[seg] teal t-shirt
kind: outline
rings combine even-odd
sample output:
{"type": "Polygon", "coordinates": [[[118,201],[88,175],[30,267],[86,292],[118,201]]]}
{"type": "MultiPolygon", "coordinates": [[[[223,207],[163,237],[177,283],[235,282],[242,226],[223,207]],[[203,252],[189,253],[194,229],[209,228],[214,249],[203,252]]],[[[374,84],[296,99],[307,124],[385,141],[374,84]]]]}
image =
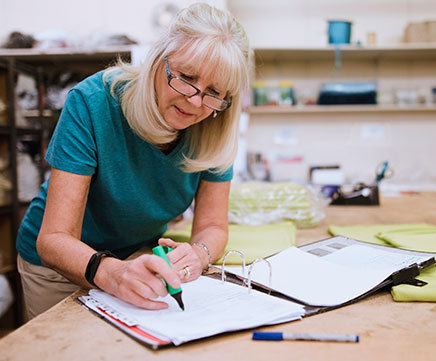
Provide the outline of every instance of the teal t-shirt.
{"type": "MultiPolygon", "coordinates": [[[[167,155],[151,144],[143,140],[131,129],[122,113],[119,101],[110,94],[110,80],[103,82],[103,72],[99,72],[80,83],[70,91],[48,149],[45,160],[53,167],[68,172],[92,176],[82,229],[81,240],[97,250],[109,250],[123,259],[144,245],[154,242],[166,231],[167,223],[182,213],[191,205],[201,179],[216,182],[230,181],[233,175],[232,167],[221,175],[210,171],[186,173],[180,169],[180,162],[183,158],[184,148],[183,139],[173,151],[167,155]]],[[[22,258],[33,264],[42,265],[36,250],[36,239],[42,222],[49,180],[43,184],[39,193],[32,201],[19,229],[17,240],[17,249],[22,258]]]]}

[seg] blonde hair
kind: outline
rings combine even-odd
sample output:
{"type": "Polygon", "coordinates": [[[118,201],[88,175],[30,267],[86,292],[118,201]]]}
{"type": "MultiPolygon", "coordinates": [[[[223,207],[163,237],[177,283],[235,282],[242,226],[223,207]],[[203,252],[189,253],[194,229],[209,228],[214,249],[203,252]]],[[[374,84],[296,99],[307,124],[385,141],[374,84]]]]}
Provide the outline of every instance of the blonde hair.
{"type": "Polygon", "coordinates": [[[184,49],[184,55],[194,67],[206,62],[208,69],[214,72],[214,78],[227,87],[227,99],[232,96],[232,106],[226,110],[219,112],[215,118],[211,115],[202,121],[187,128],[184,140],[187,150],[181,165],[184,172],[196,172],[210,169],[221,174],[232,165],[237,152],[238,124],[241,107],[241,91],[248,86],[248,68],[250,52],[247,36],[243,28],[230,13],[217,9],[206,4],[198,3],[181,10],[167,32],[150,50],[146,61],[139,67],[121,62],[105,72],[104,78],[110,76],[114,78],[111,88],[113,95],[120,98],[122,110],[131,128],[143,139],[158,146],[170,143],[178,137],[178,131],[167,124],[158,110],[154,80],[159,66],[165,58],[184,49]]]}

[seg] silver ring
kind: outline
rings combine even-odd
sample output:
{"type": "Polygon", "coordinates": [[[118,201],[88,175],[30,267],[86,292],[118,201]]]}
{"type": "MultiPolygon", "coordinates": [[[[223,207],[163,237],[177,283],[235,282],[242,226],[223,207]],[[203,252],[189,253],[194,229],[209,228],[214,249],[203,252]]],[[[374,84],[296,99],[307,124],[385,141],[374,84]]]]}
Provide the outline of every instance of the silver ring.
{"type": "Polygon", "coordinates": [[[189,268],[189,266],[187,266],[183,269],[185,273],[185,274],[184,278],[187,279],[189,278],[191,274],[189,268]]]}

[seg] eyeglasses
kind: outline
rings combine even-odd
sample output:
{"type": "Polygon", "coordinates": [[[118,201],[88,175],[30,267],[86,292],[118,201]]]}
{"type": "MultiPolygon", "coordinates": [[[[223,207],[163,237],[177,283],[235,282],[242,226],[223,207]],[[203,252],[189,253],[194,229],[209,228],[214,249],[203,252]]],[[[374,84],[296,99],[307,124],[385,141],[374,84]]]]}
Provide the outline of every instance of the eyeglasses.
{"type": "Polygon", "coordinates": [[[191,97],[199,94],[201,95],[203,104],[209,108],[217,111],[221,111],[225,110],[231,106],[232,102],[232,97],[230,97],[228,101],[214,95],[203,92],[199,89],[190,83],[180,78],[176,75],[171,73],[168,62],[167,58],[165,58],[166,76],[167,74],[168,84],[172,89],[185,96],[191,97]]]}

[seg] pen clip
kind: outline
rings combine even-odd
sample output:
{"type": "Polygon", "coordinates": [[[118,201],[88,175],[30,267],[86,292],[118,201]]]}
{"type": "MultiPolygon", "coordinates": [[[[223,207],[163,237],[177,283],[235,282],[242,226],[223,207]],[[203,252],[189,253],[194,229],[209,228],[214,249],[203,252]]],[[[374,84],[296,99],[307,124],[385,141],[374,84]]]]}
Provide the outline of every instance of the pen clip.
{"type": "Polygon", "coordinates": [[[245,264],[245,259],[244,255],[240,252],[235,250],[229,250],[225,255],[223,259],[222,266],[222,282],[224,282],[226,281],[225,268],[225,263],[228,256],[233,253],[237,254],[241,257],[242,261],[242,272],[245,278],[245,268],[246,262],[245,264]]]}
{"type": "Polygon", "coordinates": [[[264,259],[257,259],[250,265],[248,273],[248,282],[247,286],[248,288],[248,292],[250,293],[252,288],[251,283],[251,273],[255,264],[263,261],[267,263],[269,270],[269,281],[268,285],[269,289],[269,294],[271,293],[272,277],[272,268],[271,264],[268,260],[264,259]]]}

